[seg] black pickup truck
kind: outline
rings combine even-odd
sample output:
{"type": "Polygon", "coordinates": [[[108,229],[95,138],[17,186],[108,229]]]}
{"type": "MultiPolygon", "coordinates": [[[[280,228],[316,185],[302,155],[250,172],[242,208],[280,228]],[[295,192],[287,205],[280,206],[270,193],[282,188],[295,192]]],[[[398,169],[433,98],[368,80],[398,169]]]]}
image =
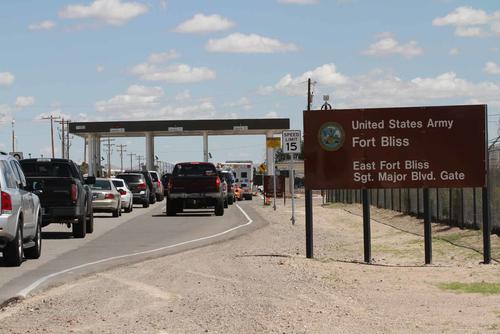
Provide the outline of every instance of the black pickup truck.
{"type": "Polygon", "coordinates": [[[30,186],[36,181],[41,187],[41,192],[38,194],[43,211],[42,226],[45,226],[51,223],[57,223],[66,224],[72,228],[72,233],[75,238],[84,238],[87,233],[93,233],[93,223],[92,194],[89,184],[95,183],[95,177],[90,177],[84,179],[78,166],[72,160],[62,159],[39,158],[37,159],[25,159],[20,161],[21,166],[30,186]]]}
{"type": "Polygon", "coordinates": [[[181,212],[185,209],[196,209],[214,207],[216,216],[223,216],[224,212],[224,201],[221,182],[216,169],[212,163],[200,162],[186,162],[176,164],[173,171],[172,175],[169,179],[167,195],[167,216],[173,216],[181,212]]]}

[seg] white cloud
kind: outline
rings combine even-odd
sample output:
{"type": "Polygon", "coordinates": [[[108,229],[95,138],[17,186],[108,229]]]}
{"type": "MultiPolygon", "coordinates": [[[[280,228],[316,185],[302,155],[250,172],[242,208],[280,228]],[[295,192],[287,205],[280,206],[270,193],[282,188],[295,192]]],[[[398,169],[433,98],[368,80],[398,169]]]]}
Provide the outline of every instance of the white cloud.
{"type": "Polygon", "coordinates": [[[452,25],[456,26],[475,25],[479,25],[488,23],[489,19],[489,15],[485,11],[463,6],[464,7],[457,7],[454,11],[443,17],[439,17],[433,20],[433,25],[438,26],[452,25]]]}
{"type": "Polygon", "coordinates": [[[315,4],[319,3],[319,0],[278,0],[279,3],[288,4],[293,4],[304,5],[315,4]]]}
{"type": "Polygon", "coordinates": [[[269,112],[263,117],[266,118],[277,118],[279,117],[277,112],[273,111],[269,112]]]}
{"type": "Polygon", "coordinates": [[[71,116],[72,115],[63,113],[61,109],[59,108],[58,108],[51,111],[43,113],[38,114],[37,116],[33,118],[33,121],[42,121],[43,119],[51,116],[63,118],[66,120],[71,120],[71,116]]]}
{"type": "Polygon", "coordinates": [[[460,54],[460,49],[456,48],[452,48],[451,50],[450,48],[449,55],[455,56],[460,54]]]}
{"type": "Polygon", "coordinates": [[[104,66],[100,65],[97,65],[96,68],[97,73],[102,73],[104,70],[104,66]]]}
{"type": "Polygon", "coordinates": [[[416,41],[412,40],[405,44],[401,44],[390,34],[385,33],[379,36],[379,40],[369,46],[369,48],[363,53],[370,55],[380,55],[399,54],[405,57],[410,58],[419,55],[423,53],[423,49],[418,46],[416,41]]]}
{"type": "Polygon", "coordinates": [[[272,53],[296,51],[299,49],[294,44],[282,42],[278,40],[254,34],[247,35],[239,33],[234,33],[224,38],[218,39],[210,39],[205,47],[210,52],[241,53],[272,53]]]}
{"type": "Polygon", "coordinates": [[[35,103],[35,100],[33,96],[18,96],[16,99],[15,105],[20,108],[31,106],[35,103]]]}
{"type": "Polygon", "coordinates": [[[214,79],[216,76],[216,72],[206,67],[192,67],[186,64],[162,64],[165,62],[178,57],[178,54],[172,50],[164,53],[154,53],[149,56],[148,61],[134,66],[130,70],[131,73],[138,76],[143,80],[152,81],[163,81],[173,83],[191,83],[214,79]]]}
{"type": "Polygon", "coordinates": [[[487,35],[485,31],[482,28],[478,27],[468,27],[458,26],[460,27],[456,27],[455,34],[460,37],[478,37],[485,36],[487,35]]]}
{"type": "Polygon", "coordinates": [[[29,30],[34,31],[49,30],[53,29],[56,25],[56,23],[50,20],[45,20],[43,21],[29,25],[28,28],[29,30]]]}
{"type": "Polygon", "coordinates": [[[109,112],[123,114],[123,117],[126,117],[126,114],[137,112],[142,112],[158,106],[160,101],[164,94],[163,90],[159,87],[149,87],[138,85],[132,85],[127,90],[125,94],[117,95],[106,101],[98,101],[95,105],[98,112],[109,112]]]}
{"type": "Polygon", "coordinates": [[[500,11],[497,11],[490,13],[480,9],[476,9],[469,6],[463,6],[457,8],[450,13],[442,17],[437,17],[432,22],[434,26],[455,26],[455,35],[462,37],[482,37],[491,34],[484,28],[489,27],[490,31],[500,36],[500,11]]]}
{"type": "Polygon", "coordinates": [[[169,50],[169,51],[161,53],[153,53],[149,56],[148,61],[150,63],[162,63],[167,62],[174,59],[179,58],[180,55],[174,50],[169,50]]]}
{"type": "Polygon", "coordinates": [[[233,22],[228,19],[216,14],[212,15],[206,15],[199,13],[192,18],[178,25],[174,30],[175,32],[182,33],[202,33],[223,31],[229,29],[234,26],[234,22],[233,22]]]}
{"type": "Polygon", "coordinates": [[[249,110],[252,108],[252,104],[248,98],[247,97],[243,97],[238,100],[233,102],[230,102],[223,105],[226,107],[231,108],[235,108],[240,109],[249,110]]]}
{"type": "Polygon", "coordinates": [[[162,108],[159,112],[155,113],[155,117],[166,119],[205,119],[214,118],[216,115],[216,109],[212,102],[206,101],[195,105],[183,106],[167,106],[162,108]]]}
{"type": "Polygon", "coordinates": [[[309,77],[313,82],[317,82],[318,85],[327,86],[347,85],[349,78],[338,72],[334,63],[329,64],[325,64],[313,70],[308,71],[297,77],[293,78],[291,74],[288,74],[281,78],[275,85],[259,88],[259,93],[264,95],[272,93],[276,91],[284,93],[288,95],[299,95],[303,94],[309,77]]]}
{"type": "Polygon", "coordinates": [[[163,81],[173,83],[191,83],[214,79],[216,76],[216,72],[206,67],[194,67],[184,64],[177,64],[162,66],[158,66],[146,63],[145,63],[134,66],[131,70],[131,73],[139,76],[142,80],[155,81],[163,81]]]}
{"type": "Polygon", "coordinates": [[[483,70],[487,73],[489,74],[493,74],[497,75],[500,74],[500,66],[498,66],[495,62],[491,62],[491,61],[486,63],[483,70]]]}
{"type": "Polygon", "coordinates": [[[0,86],[8,86],[12,85],[15,79],[14,75],[13,75],[9,72],[0,72],[0,86]]]}
{"type": "Polygon", "coordinates": [[[191,95],[189,90],[185,90],[176,94],[175,99],[177,101],[186,101],[191,99],[191,95]]]}
{"type": "Polygon", "coordinates": [[[12,118],[12,112],[11,108],[7,105],[1,105],[0,103],[0,127],[7,124],[8,121],[10,125],[10,122],[12,118]]]}
{"type": "Polygon", "coordinates": [[[150,9],[145,5],[138,2],[124,2],[121,0],[95,0],[89,5],[69,5],[62,9],[59,13],[60,16],[67,19],[94,19],[112,25],[122,25],[126,23],[130,20],[138,16],[146,13],[150,9]]]}
{"type": "MultiPolygon", "coordinates": [[[[407,105],[420,105],[442,101],[449,103],[467,103],[472,100],[476,103],[484,103],[500,106],[500,85],[492,82],[473,82],[460,78],[453,72],[446,72],[433,77],[419,77],[409,80],[405,80],[392,73],[385,72],[380,70],[376,70],[364,75],[350,77],[342,76],[345,80],[337,81],[338,72],[330,70],[330,80],[312,78],[318,81],[316,95],[329,94],[335,107],[381,107],[407,105]]],[[[303,79],[308,77],[308,73],[312,73],[325,66],[334,67],[333,63],[319,67],[313,71],[309,71],[294,78],[288,73],[274,85],[265,87],[260,91],[268,94],[279,92],[289,95],[304,95],[307,88],[303,79]]],[[[322,103],[317,99],[316,103],[322,103]]]]}

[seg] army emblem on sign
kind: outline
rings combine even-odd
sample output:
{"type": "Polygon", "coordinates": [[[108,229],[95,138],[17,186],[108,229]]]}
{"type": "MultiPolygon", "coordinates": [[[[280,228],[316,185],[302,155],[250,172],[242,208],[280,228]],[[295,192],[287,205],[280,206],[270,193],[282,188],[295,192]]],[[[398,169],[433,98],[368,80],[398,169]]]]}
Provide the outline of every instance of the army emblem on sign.
{"type": "Polygon", "coordinates": [[[343,129],[341,125],[337,123],[333,122],[329,122],[322,125],[319,130],[318,135],[319,142],[322,148],[328,151],[335,151],[342,147],[345,138],[345,134],[343,129]]]}

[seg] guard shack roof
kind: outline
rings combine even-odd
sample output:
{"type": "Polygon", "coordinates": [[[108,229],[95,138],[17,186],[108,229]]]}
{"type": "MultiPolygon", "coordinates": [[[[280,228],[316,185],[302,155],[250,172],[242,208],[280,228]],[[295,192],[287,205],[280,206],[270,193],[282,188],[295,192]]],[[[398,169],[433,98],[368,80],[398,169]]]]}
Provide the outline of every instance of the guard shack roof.
{"type": "Polygon", "coordinates": [[[69,123],[69,131],[70,133],[84,137],[91,134],[103,136],[124,137],[140,137],[145,135],[145,133],[152,133],[153,136],[186,136],[209,135],[265,135],[270,133],[275,134],[281,134],[281,131],[290,129],[290,120],[285,118],[268,118],[264,119],[211,119],[189,120],[158,120],[136,121],[116,121],[94,122],[73,122],[69,123]]]}

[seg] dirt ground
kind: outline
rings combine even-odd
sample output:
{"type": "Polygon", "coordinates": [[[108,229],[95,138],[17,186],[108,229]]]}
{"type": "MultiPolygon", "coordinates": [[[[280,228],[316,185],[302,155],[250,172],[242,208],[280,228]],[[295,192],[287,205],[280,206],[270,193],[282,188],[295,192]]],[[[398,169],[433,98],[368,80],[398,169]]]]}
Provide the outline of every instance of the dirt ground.
{"type": "MultiPolygon", "coordinates": [[[[434,225],[433,266],[424,266],[423,226],[420,220],[389,211],[372,209],[372,247],[373,265],[363,265],[363,249],[361,208],[357,205],[336,205],[322,207],[317,199],[314,214],[314,260],[305,259],[304,200],[298,200],[298,219],[295,227],[290,224],[291,207],[279,204],[278,211],[262,206],[261,200],[254,200],[252,205],[261,217],[266,217],[270,224],[257,231],[229,241],[100,273],[38,293],[34,296],[0,310],[0,333],[348,333],[500,333],[500,294],[460,293],[441,289],[440,284],[456,282],[471,283],[500,283],[500,264],[482,265],[480,231],[470,231],[434,225]]],[[[500,238],[492,235],[493,255],[498,261],[500,257],[500,238]]]]}

